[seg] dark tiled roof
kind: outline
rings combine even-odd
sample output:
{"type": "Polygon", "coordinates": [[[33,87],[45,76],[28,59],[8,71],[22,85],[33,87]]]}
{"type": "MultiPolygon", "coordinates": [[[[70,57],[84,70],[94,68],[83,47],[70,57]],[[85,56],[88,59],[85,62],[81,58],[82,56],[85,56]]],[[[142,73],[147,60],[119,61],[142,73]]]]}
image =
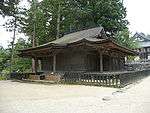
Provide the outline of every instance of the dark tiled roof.
{"type": "Polygon", "coordinates": [[[71,43],[77,42],[84,39],[88,41],[95,42],[101,41],[106,39],[104,39],[98,38],[99,36],[100,38],[103,33],[103,27],[95,27],[97,28],[93,28],[89,29],[76,32],[65,35],[62,37],[53,41],[47,43],[36,47],[34,48],[29,48],[25,50],[30,50],[40,48],[54,46],[64,46],[71,43]]]}
{"type": "Polygon", "coordinates": [[[76,32],[65,35],[62,37],[58,39],[48,43],[47,43],[43,45],[52,44],[58,44],[63,45],[79,41],[83,39],[85,39],[91,41],[100,41],[101,39],[96,38],[101,35],[101,31],[104,29],[101,27],[96,27],[98,28],[93,28],[89,29],[76,32]]]}

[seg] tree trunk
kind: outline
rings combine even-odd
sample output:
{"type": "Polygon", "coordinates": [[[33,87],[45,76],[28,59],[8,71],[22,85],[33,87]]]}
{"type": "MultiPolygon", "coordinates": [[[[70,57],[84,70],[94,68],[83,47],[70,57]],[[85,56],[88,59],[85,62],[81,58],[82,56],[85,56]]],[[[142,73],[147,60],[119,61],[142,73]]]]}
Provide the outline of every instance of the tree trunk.
{"type": "Polygon", "coordinates": [[[10,66],[10,74],[12,72],[12,68],[14,60],[14,45],[16,37],[16,25],[17,27],[16,22],[16,16],[15,18],[14,25],[13,36],[11,44],[12,45],[11,52],[10,66]]]}
{"type": "Polygon", "coordinates": [[[61,6],[59,2],[58,7],[57,20],[57,30],[56,39],[59,39],[60,31],[60,19],[61,13],[60,15],[61,6]]]}
{"type": "MultiPolygon", "coordinates": [[[[32,18],[34,18],[33,22],[34,21],[33,27],[33,31],[32,42],[32,46],[33,48],[36,47],[37,43],[35,42],[37,41],[36,38],[36,14],[35,13],[36,9],[36,5],[35,0],[32,0],[34,7],[34,15],[33,13],[34,17],[32,18]]],[[[36,73],[36,63],[35,58],[32,58],[32,72],[36,73]]]]}

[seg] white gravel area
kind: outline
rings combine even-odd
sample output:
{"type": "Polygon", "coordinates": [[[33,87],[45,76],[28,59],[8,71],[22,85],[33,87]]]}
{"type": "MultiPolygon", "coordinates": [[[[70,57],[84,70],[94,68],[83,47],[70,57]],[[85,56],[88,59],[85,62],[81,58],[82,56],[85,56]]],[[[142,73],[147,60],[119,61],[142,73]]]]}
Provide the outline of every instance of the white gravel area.
{"type": "Polygon", "coordinates": [[[37,84],[23,83],[8,81],[0,81],[0,113],[150,113],[150,76],[139,83],[123,89],[108,88],[102,87],[87,86],[77,85],[47,85],[37,84]]]}

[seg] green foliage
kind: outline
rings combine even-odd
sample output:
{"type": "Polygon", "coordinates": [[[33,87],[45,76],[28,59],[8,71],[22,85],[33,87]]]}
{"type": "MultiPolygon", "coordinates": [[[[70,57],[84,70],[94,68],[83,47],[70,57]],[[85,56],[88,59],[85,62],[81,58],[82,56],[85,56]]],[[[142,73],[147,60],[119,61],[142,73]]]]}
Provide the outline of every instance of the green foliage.
{"type": "Polygon", "coordinates": [[[11,49],[10,56],[11,56],[10,61],[10,72],[12,72],[12,68],[14,60],[15,60],[14,57],[14,48],[15,44],[14,46],[16,38],[16,34],[19,30],[19,22],[21,19],[20,20],[21,12],[22,8],[19,7],[19,4],[20,0],[14,0],[10,5],[10,14],[8,15],[10,19],[8,19],[6,23],[4,25],[7,31],[13,32],[13,34],[12,41],[10,47],[11,45],[11,49]]]}
{"type": "Polygon", "coordinates": [[[7,66],[8,68],[8,61],[10,58],[10,54],[8,50],[6,50],[2,47],[0,47],[0,72],[2,72],[7,66]]]}
{"type": "MultiPolygon", "coordinates": [[[[30,70],[31,66],[31,61],[30,59],[22,58],[17,55],[18,54],[18,50],[23,49],[29,47],[29,44],[27,42],[26,43],[24,39],[20,38],[15,45],[14,50],[14,58],[12,68],[13,71],[23,72],[27,70],[30,70]]],[[[11,49],[13,49],[8,47],[7,49],[5,49],[1,47],[0,50],[0,72],[5,73],[7,72],[8,74],[10,67],[11,51],[11,49]]]]}
{"type": "Polygon", "coordinates": [[[27,43],[26,43],[24,39],[20,38],[19,40],[18,38],[16,45],[15,43],[14,52],[14,60],[13,61],[12,70],[19,72],[23,72],[31,68],[31,60],[26,58],[19,57],[18,54],[18,50],[19,50],[29,47],[27,43]]]}
{"type": "Polygon", "coordinates": [[[123,31],[118,32],[115,36],[116,41],[121,45],[128,48],[133,49],[138,47],[138,43],[134,38],[129,35],[131,35],[128,29],[124,29],[123,31]]]}
{"type": "Polygon", "coordinates": [[[0,14],[4,16],[12,16],[14,10],[13,10],[15,6],[15,4],[19,3],[19,0],[0,0],[0,14]]]}
{"type": "Polygon", "coordinates": [[[35,33],[39,44],[42,44],[50,41],[55,39],[56,38],[57,30],[57,25],[58,9],[59,3],[61,8],[60,13],[60,36],[64,35],[63,34],[88,28],[99,26],[103,26],[107,34],[113,37],[116,33],[125,29],[129,22],[125,19],[126,15],[126,10],[120,0],[44,0],[40,3],[36,2],[36,7],[34,6],[34,2],[31,2],[31,6],[29,10],[25,11],[24,18],[21,23],[22,25],[22,32],[23,32],[32,39],[33,33],[33,23],[37,24],[36,25],[35,29],[36,33],[35,33]],[[34,16],[35,14],[35,18],[33,18],[34,16]]]}
{"type": "Polygon", "coordinates": [[[3,26],[7,29],[6,30],[9,32],[13,32],[15,29],[16,32],[19,31],[20,24],[22,11],[25,10],[19,6],[20,0],[11,0],[16,2],[11,3],[12,7],[11,5],[9,9],[10,11],[9,10],[10,14],[6,16],[10,16],[9,17],[6,22],[6,24],[5,22],[3,26]]]}
{"type": "Polygon", "coordinates": [[[0,74],[0,80],[6,80],[6,77],[5,76],[1,76],[0,74]]]}
{"type": "Polygon", "coordinates": [[[23,20],[19,23],[23,26],[21,26],[22,28],[22,32],[26,34],[28,37],[29,35],[29,40],[31,41],[33,37],[34,29],[33,23],[34,25],[35,23],[35,36],[37,40],[38,38],[37,42],[40,44],[46,43],[46,42],[50,41],[49,38],[47,38],[48,35],[49,37],[52,32],[51,31],[46,24],[46,18],[44,17],[44,13],[42,11],[37,4],[36,10],[35,8],[33,3],[32,2],[31,7],[29,10],[25,10],[24,15],[26,17],[21,19],[23,20]],[[33,18],[34,16],[35,14],[35,18],[33,18]],[[49,33],[50,31],[51,33],[49,33]]]}
{"type": "Polygon", "coordinates": [[[0,71],[0,80],[7,80],[9,77],[9,71],[5,70],[4,69],[1,73],[0,71]]]}
{"type": "Polygon", "coordinates": [[[73,23],[75,23],[75,27],[81,29],[79,28],[84,28],[92,26],[99,26],[99,25],[103,26],[105,30],[109,35],[113,36],[117,31],[121,31],[127,27],[128,21],[125,19],[126,15],[126,10],[123,5],[121,1],[119,0],[74,0],[71,4],[71,8],[73,12],[75,20],[73,23]]]}

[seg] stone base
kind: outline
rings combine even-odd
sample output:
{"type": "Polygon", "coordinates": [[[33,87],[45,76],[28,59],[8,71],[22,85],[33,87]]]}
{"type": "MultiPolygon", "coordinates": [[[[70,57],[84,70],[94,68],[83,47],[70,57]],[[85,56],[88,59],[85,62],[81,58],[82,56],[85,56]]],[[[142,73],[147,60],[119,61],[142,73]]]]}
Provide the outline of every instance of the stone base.
{"type": "Polygon", "coordinates": [[[36,75],[31,75],[30,74],[29,79],[34,80],[40,80],[40,76],[36,75]]]}
{"type": "Polygon", "coordinates": [[[45,80],[53,81],[58,82],[60,82],[61,78],[60,80],[60,76],[48,75],[46,75],[45,78],[45,80]]]}

